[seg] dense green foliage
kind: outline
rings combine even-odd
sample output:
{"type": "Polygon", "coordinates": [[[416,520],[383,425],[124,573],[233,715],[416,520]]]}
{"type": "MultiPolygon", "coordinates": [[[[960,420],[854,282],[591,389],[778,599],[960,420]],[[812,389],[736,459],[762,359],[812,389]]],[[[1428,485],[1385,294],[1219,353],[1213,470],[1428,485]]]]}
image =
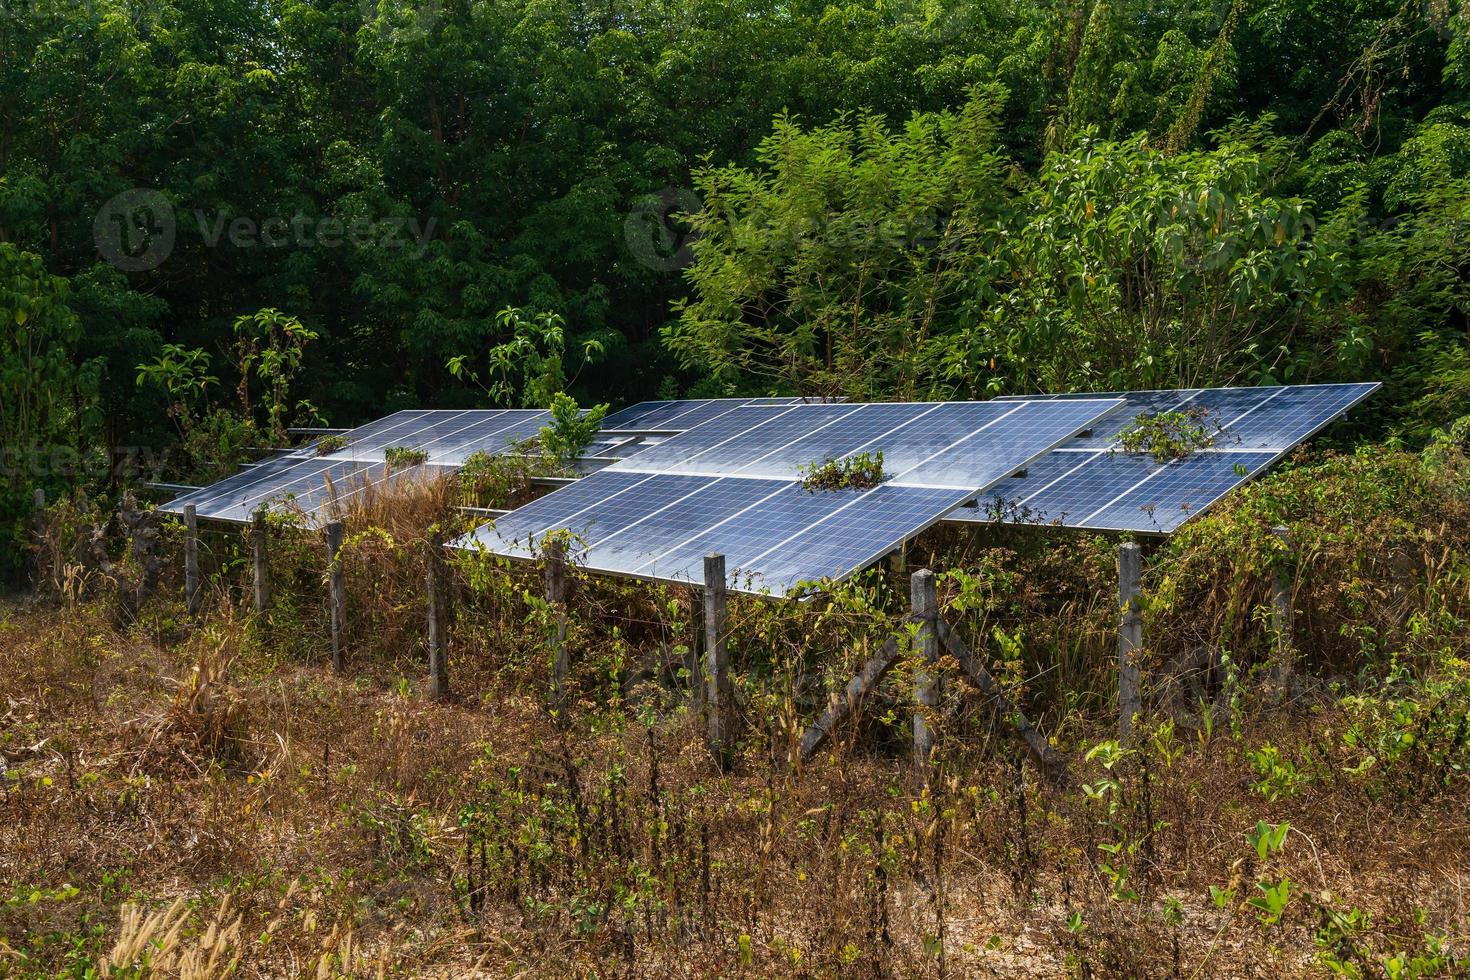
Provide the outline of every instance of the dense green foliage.
{"type": "Polygon", "coordinates": [[[869,4],[630,0],[602,5],[516,0],[13,0],[0,7],[0,294],[44,291],[57,339],[4,408],[71,393],[62,445],[112,449],[214,439],[216,461],[294,421],[358,422],[404,406],[548,402],[565,387],[583,404],[683,393],[829,391],[874,398],[1089,387],[1375,378],[1391,383],[1369,425],[1416,440],[1470,409],[1470,357],[1465,342],[1470,163],[1470,51],[1464,10],[1452,3],[1177,2],[885,0],[869,4]],[[250,343],[274,346],[276,361],[251,357],[250,343]]]}

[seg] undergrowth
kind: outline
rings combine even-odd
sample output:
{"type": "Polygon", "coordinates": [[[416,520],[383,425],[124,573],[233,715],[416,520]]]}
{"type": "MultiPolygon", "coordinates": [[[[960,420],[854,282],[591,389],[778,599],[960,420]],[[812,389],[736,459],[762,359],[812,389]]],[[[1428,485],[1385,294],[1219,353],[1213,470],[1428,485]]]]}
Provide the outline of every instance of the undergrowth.
{"type": "MultiPolygon", "coordinates": [[[[564,709],[549,711],[550,644],[563,615],[545,601],[538,568],[473,554],[449,559],[451,698],[423,698],[425,543],[467,525],[455,505],[505,506],[529,496],[534,462],[483,462],[456,481],[425,481],[355,496],[347,510],[348,672],[332,673],[324,624],[326,554],[319,534],[281,518],[272,526],[273,609],[252,615],[240,534],[205,538],[209,592],[197,622],[182,614],[175,559],[131,619],[117,617],[109,583],[130,581],[128,545],[115,526],[100,536],[113,571],[48,574],[63,590],[0,612],[0,971],[19,976],[223,976],[229,972],[321,976],[688,974],[973,976],[1454,975],[1467,963],[1463,834],[1470,743],[1464,458],[1448,436],[1423,457],[1388,451],[1300,458],[1149,551],[1145,588],[1147,706],[1131,743],[1118,742],[1112,719],[1117,617],[1114,541],[1042,528],[937,529],[909,545],[907,566],[939,569],[940,606],[1016,705],[1051,738],[1076,777],[1070,789],[1041,780],[999,716],[948,657],[930,667],[943,678],[935,771],[923,784],[909,770],[915,660],[907,656],[809,763],[797,753],[804,727],[890,635],[908,645],[906,569],[884,564],[809,604],[732,597],[728,637],[737,695],[738,742],[724,770],[709,755],[690,690],[700,645],[697,592],[570,571],[564,623],[572,660],[564,709]],[[1285,574],[1295,617],[1284,643],[1270,626],[1270,588],[1285,574]],[[1290,527],[1292,551],[1270,530],[1290,527]]],[[[55,506],[51,563],[68,568],[96,509],[68,500],[55,506]]]]}

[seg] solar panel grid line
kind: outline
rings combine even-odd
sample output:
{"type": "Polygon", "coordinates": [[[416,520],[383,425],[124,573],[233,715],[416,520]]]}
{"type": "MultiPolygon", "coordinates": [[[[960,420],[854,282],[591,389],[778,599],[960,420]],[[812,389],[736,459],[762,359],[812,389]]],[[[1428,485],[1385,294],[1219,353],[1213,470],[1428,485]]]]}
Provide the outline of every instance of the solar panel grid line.
{"type": "MultiPolygon", "coordinates": [[[[948,489],[969,488],[978,491],[986,489],[1015,470],[1046,454],[1049,449],[1033,452],[1034,440],[1026,438],[1027,451],[1021,458],[1006,460],[1005,472],[996,472],[995,467],[985,468],[985,462],[992,462],[1008,449],[1008,442],[1003,433],[991,448],[989,458],[966,452],[964,447],[994,425],[1018,415],[1035,415],[1040,408],[1036,402],[1023,402],[1010,412],[983,425],[974,431],[950,443],[895,478],[894,484],[948,489]],[[936,464],[943,458],[949,458],[941,472],[969,479],[946,480],[937,475],[924,476],[923,472],[937,469],[936,464]]],[[[1073,403],[1082,406],[1069,422],[1067,431],[1059,437],[1054,429],[1046,433],[1045,446],[1053,447],[1087,426],[1096,424],[1112,415],[1123,403],[1117,399],[1101,402],[1109,406],[1100,412],[1098,402],[1090,401],[1073,403]]],[[[1022,434],[1029,433],[1044,421],[1017,419],[1018,425],[1008,427],[1022,434]]]]}
{"type": "Polygon", "coordinates": [[[756,474],[717,470],[685,469],[646,469],[635,467],[623,467],[619,466],[615,468],[618,472],[639,473],[650,475],[680,475],[699,476],[713,478],[722,478],[736,476],[745,479],[754,479],[778,482],[789,482],[794,477],[769,474],[756,474]]]}
{"type": "Polygon", "coordinates": [[[432,426],[464,415],[467,411],[456,411],[444,418],[439,411],[426,411],[414,418],[380,431],[373,432],[366,436],[356,434],[356,429],[346,435],[347,443],[341,452],[346,455],[354,446],[361,447],[356,451],[381,450],[394,445],[402,445],[406,439],[410,439],[432,426]]]}
{"type": "MultiPolygon", "coordinates": [[[[743,472],[750,469],[766,459],[840,422],[853,418],[869,406],[860,404],[851,411],[844,413],[836,418],[777,447],[737,468],[734,472],[741,475],[758,475],[743,472]]],[[[862,451],[868,445],[877,440],[873,439],[849,451],[843,455],[848,456],[862,451]]],[[[882,438],[902,425],[891,428],[878,438],[882,438]]]]}
{"type": "Polygon", "coordinates": [[[701,528],[694,534],[689,536],[666,549],[654,558],[639,566],[635,572],[654,566],[661,560],[670,555],[675,554],[703,535],[715,532],[757,507],[768,502],[782,492],[791,483],[788,481],[779,485],[770,493],[735,512],[722,520],[706,528],[701,528]]]}
{"type": "MultiPolygon", "coordinates": [[[[780,452],[837,422],[849,418],[865,406],[855,406],[816,428],[803,431],[798,435],[771,448],[759,456],[731,469],[711,471],[721,475],[736,475],[754,477],[763,475],[745,472],[760,461],[780,452]]],[[[640,454],[619,465],[619,469],[633,471],[664,472],[700,472],[684,469],[685,460],[680,461],[678,469],[671,469],[668,464],[656,465],[659,459],[658,454],[640,454]]],[[[735,439],[746,437],[755,430],[788,416],[802,406],[792,406],[785,411],[738,429],[729,437],[712,446],[703,448],[697,455],[703,455],[735,439]]],[[[687,441],[701,429],[714,424],[717,419],[701,425],[659,445],[678,447],[678,440],[687,441]]],[[[789,473],[764,475],[770,478],[786,480],[792,478],[789,473]]]]}
{"type": "MultiPolygon", "coordinates": [[[[1139,489],[1167,471],[1168,467],[1166,463],[1131,487],[1091,513],[1084,519],[1084,523],[1092,520],[1113,506],[1120,500],[1139,489]]],[[[1278,388],[1240,415],[1220,427],[1222,431],[1228,428],[1280,395],[1286,388],[1278,388]]]]}
{"type": "Polygon", "coordinates": [[[1279,387],[1271,394],[1220,428],[1226,429],[1239,424],[1251,415],[1266,405],[1282,395],[1288,389],[1284,387],[1279,387]]]}
{"type": "Polygon", "coordinates": [[[1095,457],[1095,451],[1088,451],[1087,458],[1060,475],[1054,478],[1035,491],[1018,501],[1017,505],[1022,506],[1039,495],[1072,475],[1085,466],[1092,462],[1095,457]]]}
{"type": "Polygon", "coordinates": [[[461,425],[445,435],[452,434],[475,424],[475,420],[461,421],[475,413],[471,410],[457,411],[445,417],[420,420],[422,424],[406,433],[394,435],[391,440],[379,441],[376,436],[366,445],[361,445],[362,440],[350,440],[347,446],[329,456],[349,460],[367,462],[379,458],[387,449],[399,446],[419,449],[424,443],[424,434],[459,421],[461,425]],[[371,457],[376,452],[378,457],[371,457]]]}
{"type": "MultiPolygon", "coordinates": [[[[896,485],[900,485],[905,475],[911,473],[933,460],[1000,422],[1011,417],[1021,410],[1021,406],[1018,407],[1000,416],[985,423],[978,428],[927,457],[895,476],[892,482],[896,485]]],[[[984,490],[983,487],[976,490],[984,490]]]]}
{"type": "MultiPolygon", "coordinates": [[[[1170,533],[1197,517],[1224,496],[1281,461],[1300,443],[1311,438],[1381,387],[1377,382],[1253,388],[1204,389],[1200,391],[1215,409],[1252,396],[1250,403],[1236,405],[1233,419],[1224,426],[1234,441],[1200,448],[1170,472],[1139,486],[1141,479],[1108,494],[1109,504],[1102,509],[1089,505],[1085,519],[1069,518],[1064,510],[1059,521],[1069,528],[1092,530],[1132,530],[1144,533],[1170,533]],[[1194,494],[1179,493],[1173,482],[1181,472],[1201,472],[1202,468],[1214,470],[1213,479],[1194,494]],[[1148,519],[1119,516],[1118,507],[1141,498],[1144,490],[1151,496],[1139,507],[1148,519]],[[1182,512],[1162,512],[1155,505],[1166,500],[1177,500],[1182,512]]],[[[1074,500],[1084,496],[1093,470],[1137,455],[1114,456],[1114,452],[1071,446],[1058,448],[1049,458],[1063,458],[1064,452],[1086,455],[1095,461],[1078,468],[1057,491],[1074,500]]],[[[1040,489],[1027,493],[1021,501],[1035,505],[1035,498],[1056,496],[1049,485],[1060,482],[1053,477],[1040,489]]],[[[967,522],[987,519],[958,511],[953,517],[967,522]]],[[[1132,402],[1157,392],[1123,393],[1132,402]]],[[[1145,461],[1136,465],[1158,466],[1145,461]]]]}
{"type": "Polygon", "coordinates": [[[620,423],[618,427],[627,430],[684,430],[722,416],[735,409],[747,405],[750,399],[701,399],[651,404],[648,411],[628,422],[620,423]],[[711,413],[707,419],[700,413],[711,413]]]}
{"type": "MultiPolygon", "coordinates": [[[[568,522],[584,514],[594,507],[604,504],[649,482],[655,476],[651,474],[644,479],[640,480],[605,497],[597,500],[566,516],[563,520],[568,522]]],[[[565,525],[561,521],[538,527],[532,534],[537,538],[565,525]]]]}
{"type": "MultiPolygon", "coordinates": [[[[757,473],[753,471],[761,462],[779,453],[783,453],[806,439],[810,439],[839,422],[851,419],[863,410],[863,406],[825,406],[822,411],[838,411],[835,417],[820,425],[810,429],[805,429],[754,457],[737,464],[729,471],[734,475],[758,478],[790,480],[794,474],[790,472],[772,473],[757,473]]],[[[639,461],[634,460],[635,467],[639,461]]],[[[815,414],[809,412],[799,414],[815,414]]]]}
{"type": "Polygon", "coordinates": [[[399,471],[386,470],[381,481],[366,480],[355,488],[343,493],[336,490],[334,486],[328,498],[321,501],[325,505],[329,505],[340,510],[351,499],[375,486],[380,482],[385,483],[408,481],[412,477],[416,477],[425,473],[436,476],[445,468],[431,463],[416,464],[399,471]]]}
{"type": "MultiPolygon", "coordinates": [[[[374,438],[383,433],[390,432],[401,427],[418,423],[435,412],[431,410],[404,410],[351,429],[340,435],[345,439],[354,439],[374,438]]],[[[317,440],[295,451],[301,458],[308,458],[320,455],[316,445],[322,440],[317,440]]]]}
{"type": "MultiPolygon", "coordinates": [[[[865,451],[904,427],[936,411],[947,403],[929,403],[916,415],[905,417],[862,442],[831,447],[832,452],[813,445],[814,454],[795,464],[767,463],[771,467],[780,467],[780,471],[770,475],[791,479],[800,466],[820,463],[828,459],[844,459],[865,451]]],[[[804,433],[750,460],[734,470],[741,475],[755,475],[753,468],[788,453],[805,442],[816,441],[820,433],[829,427],[825,425],[804,433]]],[[[849,422],[861,426],[873,416],[881,417],[887,413],[898,413],[918,408],[927,403],[866,403],[858,405],[854,411],[843,415],[835,421],[849,422]]],[[[882,420],[877,425],[886,425],[882,420]]]]}
{"type": "MultiPolygon", "coordinates": [[[[782,418],[789,416],[796,410],[797,406],[793,406],[773,417],[760,422],[743,431],[737,432],[715,444],[687,458],[685,462],[691,462],[700,456],[705,455],[732,441],[754,433],[758,429],[771,424],[782,418]]],[[[834,420],[818,428],[823,428],[838,420],[834,420]]],[[[845,418],[850,412],[838,417],[845,418]]]]}
{"type": "MultiPolygon", "coordinates": [[[[252,495],[228,510],[237,510],[242,507],[247,513],[262,504],[266,504],[275,497],[285,501],[295,494],[294,488],[322,477],[331,471],[332,467],[339,463],[351,463],[366,467],[371,465],[358,460],[336,460],[330,457],[320,457],[323,467],[307,467],[308,472],[299,474],[293,479],[277,482],[268,491],[252,495]]],[[[304,486],[303,491],[312,491],[316,486],[304,486]]]]}
{"type": "MultiPolygon", "coordinates": [[[[322,507],[339,507],[347,500],[374,484],[370,474],[373,467],[369,466],[347,475],[347,480],[358,485],[344,493],[339,487],[337,480],[332,479],[330,469],[320,474],[322,478],[321,486],[313,486],[293,495],[291,501],[303,515],[310,516],[320,511],[322,507]],[[364,478],[360,483],[355,478],[361,474],[364,478]]],[[[391,480],[394,475],[390,472],[385,472],[383,480],[391,480]]]]}
{"type": "Polygon", "coordinates": [[[513,428],[525,418],[518,414],[503,410],[485,415],[472,411],[467,412],[459,416],[454,420],[462,423],[444,433],[426,441],[422,439],[422,433],[437,432],[437,426],[428,426],[406,438],[403,443],[405,447],[426,452],[432,460],[435,449],[450,439],[468,432],[475,432],[483,426],[492,423],[505,422],[483,436],[487,439],[499,432],[513,428]]]}
{"type": "MultiPolygon", "coordinates": [[[[1115,521],[1099,520],[1100,515],[1108,514],[1107,508],[1091,513],[1085,522],[1066,525],[1080,530],[1103,531],[1131,531],[1154,534],[1170,534],[1198,516],[1229,493],[1257,477],[1286,454],[1288,450],[1274,454],[1270,451],[1258,451],[1255,465],[1250,467],[1233,464],[1232,469],[1245,468],[1247,473],[1232,472],[1232,479],[1227,482],[1214,482],[1207,489],[1208,495],[1197,506],[1189,501],[1182,501],[1183,516],[1177,520],[1166,518],[1160,523],[1156,504],[1127,511],[1115,521]],[[1149,527],[1140,527],[1135,512],[1145,512],[1154,523],[1149,527]]],[[[1184,464],[1171,469],[1168,476],[1157,482],[1166,484],[1177,481],[1189,468],[1189,463],[1211,463],[1221,458],[1218,454],[1200,454],[1180,462],[1184,464]]],[[[1126,500],[1127,494],[1119,500],[1126,500]]],[[[1121,502],[1116,506],[1123,507],[1121,502]]]]}
{"type": "MultiPolygon", "coordinates": [[[[834,573],[822,577],[836,583],[844,582],[881,559],[896,547],[926,531],[943,520],[945,515],[977,495],[974,491],[946,491],[940,488],[896,487],[891,489],[939,495],[945,493],[953,495],[930,509],[931,517],[923,521],[906,523],[901,526],[893,525],[892,532],[901,535],[895,540],[890,540],[881,550],[861,552],[857,557],[850,555],[840,559],[840,564],[834,563],[834,573]]],[[[817,581],[813,579],[788,579],[783,579],[782,592],[786,592],[802,581],[817,581]]],[[[816,529],[823,522],[819,522],[796,536],[795,540],[816,529]]],[[[806,552],[809,561],[811,552],[806,552]]]]}
{"type": "MultiPolygon", "coordinates": [[[[316,468],[291,480],[276,485],[266,492],[253,495],[246,500],[222,512],[240,511],[242,520],[261,505],[268,505],[274,500],[286,501],[316,491],[317,481],[329,479],[333,466],[345,462],[357,465],[357,461],[341,461],[325,460],[326,465],[320,468],[316,468]]],[[[361,464],[361,467],[343,475],[343,479],[348,479],[369,468],[372,464],[361,464]]]]}
{"type": "Polygon", "coordinates": [[[719,485],[730,477],[720,476],[712,479],[708,482],[692,489],[682,497],[675,499],[644,516],[622,527],[618,530],[596,541],[596,547],[602,547],[607,543],[651,520],[660,514],[682,503],[719,485]]]}
{"type": "MultiPolygon", "coordinates": [[[[655,564],[686,540],[686,531],[689,526],[709,528],[713,519],[734,509],[744,509],[749,502],[769,499],[776,494],[766,492],[769,482],[729,477],[710,481],[625,524],[615,531],[591,542],[585,559],[588,566],[633,574],[649,564],[655,564]],[[630,538],[623,538],[630,532],[635,532],[630,538]]],[[[788,490],[795,485],[789,482],[775,492],[788,490]]]]}
{"type": "Polygon", "coordinates": [[[413,442],[413,448],[431,451],[436,447],[457,436],[469,432],[473,432],[490,423],[503,423],[488,432],[483,433],[483,438],[488,439],[501,432],[514,428],[525,420],[525,416],[513,410],[502,410],[483,417],[477,416],[465,424],[426,443],[413,442]]]}
{"type": "MultiPolygon", "coordinates": [[[[832,518],[856,505],[862,498],[861,496],[849,502],[807,528],[783,540],[776,545],[770,548],[758,555],[754,558],[749,560],[751,564],[769,555],[773,552],[784,546],[797,537],[832,519],[832,518]]],[[[1009,417],[1019,410],[1019,408],[1006,413],[998,418],[993,420],[975,431],[978,432],[1009,417]]],[[[910,472],[914,469],[916,469],[918,465],[922,465],[922,462],[906,471],[904,472],[910,472]]],[[[926,459],[931,459],[940,454],[936,452],[926,459]]],[[[979,488],[971,494],[974,495],[985,488],[979,488]]],[[[962,500],[956,503],[956,507],[965,501],[962,500]]],[[[875,492],[871,490],[866,492],[868,493],[875,492]]],[[[927,412],[923,414],[928,414],[927,412]]],[[[866,496],[867,494],[862,495],[866,496]]]]}
{"type": "MultiPolygon", "coordinates": [[[[684,428],[692,416],[704,409],[704,405],[698,408],[693,408],[662,423],[660,423],[670,428],[684,428]]],[[[723,417],[735,409],[752,405],[752,399],[745,399],[729,405],[726,409],[708,419],[701,419],[697,424],[717,418],[723,417]]],[[[717,400],[711,400],[712,405],[717,400]]]]}
{"type": "Polygon", "coordinates": [[[504,424],[487,433],[479,433],[476,426],[470,426],[460,432],[446,436],[436,442],[437,448],[430,452],[431,463],[437,453],[440,460],[447,460],[454,465],[461,465],[475,452],[489,452],[493,455],[507,455],[506,451],[514,444],[536,438],[550,420],[549,412],[528,410],[507,410],[504,424]]]}
{"type": "MultiPolygon", "coordinates": [[[[705,477],[660,473],[643,474],[648,487],[630,507],[608,509],[605,503],[629,490],[600,497],[584,496],[573,510],[544,521],[514,529],[515,537],[557,526],[575,528],[577,517],[584,517],[585,564],[589,569],[669,581],[689,581],[706,548],[720,551],[733,559],[735,575],[770,580],[757,591],[781,590],[797,579],[847,576],[857,569],[844,566],[850,560],[865,565],[910,535],[938,521],[957,504],[976,495],[977,485],[967,483],[961,488],[916,488],[885,486],[875,491],[860,491],[834,508],[825,494],[812,494],[787,476],[770,491],[761,491],[758,474],[731,471],[705,477]],[[797,556],[771,567],[775,578],[759,565],[774,550],[805,534],[813,537],[812,556],[822,556],[815,565],[797,556]],[[835,521],[858,522],[829,535],[835,521]]],[[[876,408],[855,407],[884,423],[840,444],[841,454],[856,452],[897,435],[913,438],[917,426],[944,407],[973,409],[972,415],[985,416],[985,409],[974,403],[945,403],[908,407],[890,403],[876,408]]],[[[943,441],[898,472],[902,475],[945,454],[958,444],[1026,409],[1025,405],[1008,406],[981,424],[965,426],[957,436],[944,436],[941,428],[917,440],[943,441]]],[[[1067,432],[1049,432],[1042,442],[1026,435],[1025,453],[1005,462],[1019,466],[1044,453],[1101,414],[1089,406],[1083,419],[1068,419],[1067,432]]],[[[611,475],[624,480],[637,474],[608,469],[588,481],[611,475]]],[[[503,540],[513,532],[499,521],[491,532],[503,540]]],[[[471,537],[484,543],[486,527],[471,537]]],[[[1112,412],[1122,403],[1115,400],[1106,406],[1112,412]]],[[[711,445],[720,445],[729,437],[721,435],[711,445]]]]}
{"type": "MultiPolygon", "coordinates": [[[[488,423],[507,421],[488,432],[476,434],[475,441],[486,441],[545,413],[520,410],[470,410],[454,417],[461,420],[466,415],[475,415],[471,421],[427,443],[419,443],[415,436],[430,429],[426,426],[416,430],[407,443],[413,448],[428,450],[467,432],[471,432],[488,423]]],[[[344,493],[333,493],[321,502],[339,510],[349,501],[378,483],[401,483],[410,481],[424,475],[439,475],[444,467],[435,463],[432,451],[427,461],[402,470],[385,470],[380,481],[372,479],[371,465],[376,460],[364,460],[369,464],[368,475],[360,485],[344,493]]]]}
{"type": "Polygon", "coordinates": [[[249,475],[255,478],[242,483],[237,489],[243,491],[268,482],[284,471],[288,472],[301,465],[303,461],[297,460],[283,468],[258,466],[248,470],[243,470],[226,479],[175,498],[165,508],[170,509],[181,508],[184,504],[204,501],[232,491],[228,486],[235,478],[249,475]]]}
{"type": "Polygon", "coordinates": [[[282,483],[279,474],[274,478],[267,477],[250,485],[249,492],[245,494],[237,501],[219,510],[221,514],[244,509],[247,514],[253,511],[260,503],[269,498],[280,489],[311,479],[325,472],[331,465],[330,461],[323,459],[305,461],[299,466],[286,471],[295,477],[282,483]],[[262,491],[258,488],[267,485],[271,488],[262,491]]]}
{"type": "Polygon", "coordinates": [[[284,472],[289,472],[304,465],[309,465],[313,460],[289,460],[282,458],[274,458],[268,462],[286,464],[280,466],[262,464],[252,469],[243,471],[211,485],[175,498],[160,509],[181,514],[185,505],[194,503],[202,516],[209,517],[207,502],[235,492],[246,491],[277,478],[284,472]],[[231,486],[242,477],[254,477],[243,481],[237,486],[231,486]]]}
{"type": "MultiPolygon", "coordinates": [[[[749,436],[755,430],[776,422],[796,411],[796,405],[783,410],[773,407],[747,414],[741,412],[750,406],[742,406],[738,409],[722,414],[676,436],[659,444],[665,452],[644,452],[617,465],[619,469],[637,471],[660,472],[692,472],[689,467],[693,460],[710,453],[736,439],[749,436]],[[702,436],[715,436],[716,441],[693,452],[676,456],[666,463],[662,458],[670,451],[678,451],[683,443],[695,443],[702,436]],[[765,414],[772,411],[776,414],[765,414]]],[[[722,475],[729,475],[729,471],[717,471],[722,475]]]]}

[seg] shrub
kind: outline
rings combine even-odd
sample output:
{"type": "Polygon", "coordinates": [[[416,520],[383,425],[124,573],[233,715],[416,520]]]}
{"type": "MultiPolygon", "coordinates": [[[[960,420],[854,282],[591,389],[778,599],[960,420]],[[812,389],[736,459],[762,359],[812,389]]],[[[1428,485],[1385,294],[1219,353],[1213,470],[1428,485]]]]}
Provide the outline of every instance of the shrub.
{"type": "Polygon", "coordinates": [[[871,489],[885,480],[883,467],[884,459],[882,451],[874,453],[863,452],[840,458],[829,458],[821,463],[807,464],[800,467],[803,487],[810,492],[852,489],[871,489]]]}
{"type": "Polygon", "coordinates": [[[1214,444],[1214,434],[1209,431],[1208,412],[1203,407],[1195,406],[1184,409],[1153,414],[1141,413],[1117,435],[1118,450],[1130,453],[1149,453],[1158,464],[1185,458],[1197,450],[1207,448],[1214,444]]]}
{"type": "Polygon", "coordinates": [[[608,408],[606,404],[594,406],[584,413],[575,399],[564,393],[557,393],[550,406],[551,424],[540,429],[540,440],[543,451],[560,465],[567,465],[581,457],[596,436],[608,408]]]}
{"type": "Polygon", "coordinates": [[[399,469],[422,465],[427,462],[429,456],[427,450],[401,446],[395,446],[386,448],[384,455],[385,459],[390,469],[399,469]]]}
{"type": "Polygon", "coordinates": [[[318,456],[326,456],[346,448],[349,442],[345,436],[339,435],[327,435],[318,440],[315,445],[315,451],[318,456]]]}

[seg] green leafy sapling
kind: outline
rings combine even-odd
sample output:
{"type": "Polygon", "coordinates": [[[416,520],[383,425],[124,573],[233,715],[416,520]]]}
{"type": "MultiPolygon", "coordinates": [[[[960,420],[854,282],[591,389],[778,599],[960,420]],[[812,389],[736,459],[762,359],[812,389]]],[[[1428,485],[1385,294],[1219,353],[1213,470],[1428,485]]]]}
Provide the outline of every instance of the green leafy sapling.
{"type": "MultiPolygon", "coordinates": [[[[470,355],[458,355],[447,359],[446,368],[454,378],[479,389],[496,403],[518,403],[525,406],[549,407],[557,394],[563,392],[569,383],[564,367],[566,343],[566,321],[561,315],[553,312],[528,312],[516,307],[506,307],[496,314],[496,327],[510,338],[488,349],[488,376],[484,379],[468,365],[470,355]]],[[[582,343],[582,360],[584,365],[601,355],[605,348],[601,340],[589,339],[582,343]]]]}
{"type": "Polygon", "coordinates": [[[839,458],[829,458],[820,463],[804,464],[798,468],[802,478],[802,486],[810,492],[856,489],[870,489],[879,485],[885,479],[883,451],[862,452],[839,458]]]}
{"type": "Polygon", "coordinates": [[[427,451],[423,449],[403,446],[393,446],[384,450],[384,457],[389,469],[397,470],[422,465],[427,462],[429,455],[427,451]]]}
{"type": "Polygon", "coordinates": [[[559,465],[566,466],[578,459],[584,454],[595,438],[608,409],[606,404],[597,405],[584,412],[573,397],[564,393],[558,393],[553,396],[550,407],[551,423],[540,430],[540,440],[543,451],[559,465]]]}
{"type": "Polygon", "coordinates": [[[1116,451],[1151,455],[1156,462],[1163,463],[1188,457],[1194,452],[1214,445],[1217,428],[1212,433],[1207,410],[1200,405],[1182,409],[1151,414],[1141,413],[1116,436],[1116,451]]]}

